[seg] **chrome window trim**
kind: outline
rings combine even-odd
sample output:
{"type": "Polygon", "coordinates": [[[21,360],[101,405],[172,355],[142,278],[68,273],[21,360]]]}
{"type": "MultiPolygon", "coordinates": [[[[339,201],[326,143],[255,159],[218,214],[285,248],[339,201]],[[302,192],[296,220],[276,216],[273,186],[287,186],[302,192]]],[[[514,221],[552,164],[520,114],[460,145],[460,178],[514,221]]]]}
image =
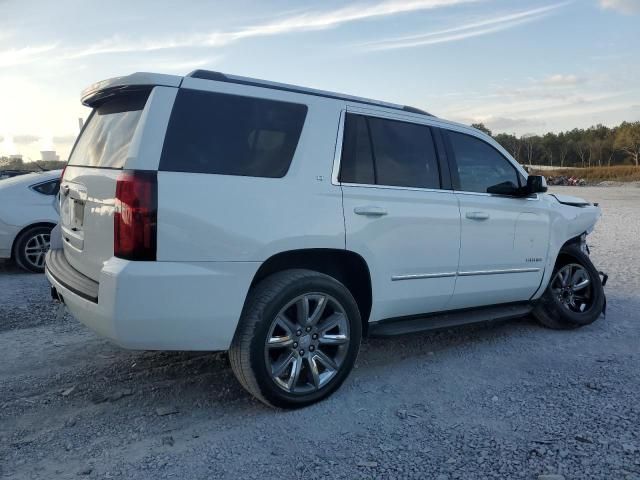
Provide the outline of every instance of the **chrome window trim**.
{"type": "Polygon", "coordinates": [[[338,178],[339,174],[342,150],[343,146],[344,127],[346,115],[346,110],[342,109],[340,112],[338,129],[337,133],[335,150],[333,162],[333,166],[331,179],[331,183],[337,186],[341,185],[341,184],[338,178]]]}
{"type": "MultiPolygon", "coordinates": [[[[339,186],[374,188],[428,192],[441,192],[502,198],[519,198],[529,201],[539,201],[539,195],[524,197],[513,197],[488,193],[449,189],[436,189],[375,184],[367,184],[340,182],[338,177],[340,169],[344,135],[344,129],[347,113],[351,113],[380,118],[402,121],[430,127],[448,129],[472,136],[496,148],[479,135],[474,135],[473,130],[467,127],[443,121],[437,117],[417,118],[411,115],[406,115],[396,112],[389,112],[361,106],[346,105],[340,112],[332,170],[331,179],[332,185],[339,186]]],[[[522,167],[498,150],[505,160],[513,165],[519,173],[526,173],[522,167]]]]}
{"type": "Polygon", "coordinates": [[[452,189],[411,187],[377,184],[368,184],[341,182],[339,180],[339,175],[344,135],[344,127],[347,113],[353,113],[373,117],[401,121],[418,125],[437,128],[437,123],[419,121],[415,117],[388,112],[382,112],[377,110],[360,107],[354,107],[347,105],[346,108],[340,111],[339,122],[336,140],[336,144],[333,162],[331,181],[332,185],[339,186],[373,188],[412,191],[424,192],[453,193],[452,189]]]}

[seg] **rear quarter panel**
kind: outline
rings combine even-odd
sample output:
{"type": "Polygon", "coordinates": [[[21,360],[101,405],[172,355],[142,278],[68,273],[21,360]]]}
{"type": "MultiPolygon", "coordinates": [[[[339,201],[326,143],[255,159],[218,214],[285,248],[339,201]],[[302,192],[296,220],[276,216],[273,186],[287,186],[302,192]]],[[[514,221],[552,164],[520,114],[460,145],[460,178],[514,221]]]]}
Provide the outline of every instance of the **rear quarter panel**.
{"type": "Polygon", "coordinates": [[[295,154],[288,172],[283,178],[262,178],[198,173],[158,172],[158,261],[262,261],[279,252],[304,248],[345,248],[341,187],[331,184],[331,175],[341,104],[333,100],[249,86],[237,85],[186,78],[184,86],[204,90],[274,99],[305,104],[308,108],[307,116],[295,154]]]}

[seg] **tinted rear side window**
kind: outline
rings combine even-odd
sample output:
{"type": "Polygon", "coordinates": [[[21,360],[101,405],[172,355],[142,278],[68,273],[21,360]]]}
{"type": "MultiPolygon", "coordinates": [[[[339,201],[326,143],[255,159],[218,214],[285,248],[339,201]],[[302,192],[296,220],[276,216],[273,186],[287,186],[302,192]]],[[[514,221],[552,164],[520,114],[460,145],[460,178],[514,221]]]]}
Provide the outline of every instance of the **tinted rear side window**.
{"type": "Polygon", "coordinates": [[[71,154],[68,164],[74,166],[83,166],[107,168],[122,168],[126,160],[130,144],[150,91],[122,94],[103,103],[93,111],[71,154]]]}
{"type": "Polygon", "coordinates": [[[372,140],[376,169],[377,183],[383,185],[428,188],[436,189],[440,187],[439,173],[436,153],[429,127],[405,122],[374,118],[369,118],[370,131],[372,140]]]}
{"type": "Polygon", "coordinates": [[[170,119],[159,168],[165,171],[187,172],[276,178],[284,176],[288,170],[297,146],[307,112],[305,105],[255,98],[185,89],[181,89],[177,96],[170,119]]]}
{"type": "Polygon", "coordinates": [[[363,116],[351,114],[347,114],[345,121],[340,177],[340,182],[364,184],[375,184],[375,178],[373,158],[368,130],[367,119],[363,116]]]}
{"type": "Polygon", "coordinates": [[[341,165],[340,181],[350,183],[440,189],[440,176],[436,152],[430,128],[426,126],[399,121],[351,114],[346,115],[341,165]]]}

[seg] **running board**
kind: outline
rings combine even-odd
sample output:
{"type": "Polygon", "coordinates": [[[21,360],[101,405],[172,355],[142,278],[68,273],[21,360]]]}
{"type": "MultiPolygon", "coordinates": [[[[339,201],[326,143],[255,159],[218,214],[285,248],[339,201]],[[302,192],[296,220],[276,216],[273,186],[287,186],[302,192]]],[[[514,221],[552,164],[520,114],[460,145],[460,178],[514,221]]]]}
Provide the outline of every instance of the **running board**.
{"type": "Polygon", "coordinates": [[[369,324],[369,336],[376,336],[380,337],[400,335],[422,331],[442,329],[458,326],[490,321],[502,321],[526,316],[534,309],[530,303],[520,303],[477,308],[444,312],[417,317],[416,316],[378,321],[369,324]]]}

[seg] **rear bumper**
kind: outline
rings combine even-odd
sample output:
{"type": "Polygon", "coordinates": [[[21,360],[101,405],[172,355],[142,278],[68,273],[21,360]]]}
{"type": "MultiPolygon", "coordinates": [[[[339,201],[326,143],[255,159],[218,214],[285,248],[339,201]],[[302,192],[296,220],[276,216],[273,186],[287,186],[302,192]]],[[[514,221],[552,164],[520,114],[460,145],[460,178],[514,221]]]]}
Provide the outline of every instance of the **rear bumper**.
{"type": "Polygon", "coordinates": [[[260,264],[259,262],[134,262],[112,257],[104,263],[98,282],[92,281],[97,287],[97,299],[93,302],[87,292],[88,283],[79,284],[79,276],[85,277],[69,265],[61,250],[48,254],[46,276],[62,298],[70,313],[79,321],[98,333],[124,348],[148,350],[226,350],[230,346],[251,281],[260,264]]]}

